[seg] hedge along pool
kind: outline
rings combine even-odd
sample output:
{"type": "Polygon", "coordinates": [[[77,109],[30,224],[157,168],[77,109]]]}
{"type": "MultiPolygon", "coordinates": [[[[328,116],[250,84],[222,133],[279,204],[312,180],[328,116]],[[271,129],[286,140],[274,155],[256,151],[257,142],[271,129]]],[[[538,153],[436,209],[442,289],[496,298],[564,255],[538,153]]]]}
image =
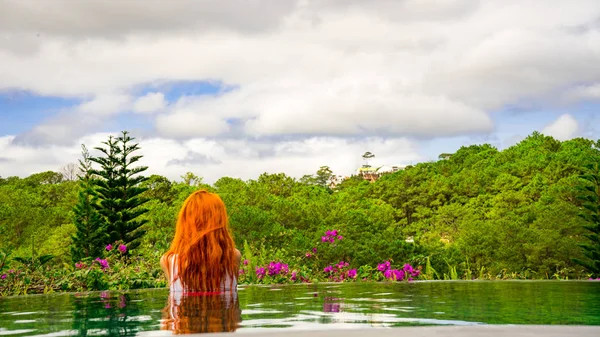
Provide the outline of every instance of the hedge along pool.
{"type": "Polygon", "coordinates": [[[434,281],[405,283],[335,283],[270,286],[240,286],[236,296],[197,296],[180,299],[179,306],[173,306],[167,289],[159,289],[121,292],[101,292],[37,295],[0,298],[0,335],[22,336],[39,335],[63,336],[68,335],[143,335],[150,332],[154,335],[179,333],[235,331],[239,333],[261,329],[287,329],[304,330],[370,328],[431,325],[536,324],[600,325],[600,282],[590,281],[434,281]]]}

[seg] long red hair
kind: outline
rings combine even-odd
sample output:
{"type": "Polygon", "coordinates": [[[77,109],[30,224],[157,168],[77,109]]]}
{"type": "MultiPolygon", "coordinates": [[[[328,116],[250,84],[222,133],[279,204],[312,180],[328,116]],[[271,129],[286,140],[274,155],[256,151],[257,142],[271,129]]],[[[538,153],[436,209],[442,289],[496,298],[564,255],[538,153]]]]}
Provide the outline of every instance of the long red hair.
{"type": "Polygon", "coordinates": [[[177,269],[184,291],[220,291],[224,285],[232,290],[233,284],[226,285],[224,282],[228,276],[232,284],[234,276],[237,280],[235,261],[235,245],[228,224],[228,219],[225,206],[222,200],[218,195],[204,190],[200,190],[193,193],[186,199],[180,211],[176,227],[175,235],[170,248],[166,253],[167,259],[177,253],[177,269]]]}

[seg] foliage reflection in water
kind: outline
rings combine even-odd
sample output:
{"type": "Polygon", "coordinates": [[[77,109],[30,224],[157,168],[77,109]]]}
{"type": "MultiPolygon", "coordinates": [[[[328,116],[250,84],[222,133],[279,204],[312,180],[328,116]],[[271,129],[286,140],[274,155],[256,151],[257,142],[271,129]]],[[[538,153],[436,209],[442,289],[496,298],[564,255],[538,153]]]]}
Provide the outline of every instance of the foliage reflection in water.
{"type": "Polygon", "coordinates": [[[600,282],[572,281],[467,281],[445,282],[430,282],[399,283],[311,284],[272,286],[241,286],[236,294],[215,295],[172,298],[165,289],[119,292],[97,292],[81,294],[58,294],[0,298],[0,335],[22,336],[51,334],[55,336],[72,335],[112,335],[116,336],[151,335],[169,335],[176,333],[236,331],[241,332],[262,329],[295,329],[299,330],[389,327],[412,325],[536,324],[561,324],[600,325],[600,282]]]}

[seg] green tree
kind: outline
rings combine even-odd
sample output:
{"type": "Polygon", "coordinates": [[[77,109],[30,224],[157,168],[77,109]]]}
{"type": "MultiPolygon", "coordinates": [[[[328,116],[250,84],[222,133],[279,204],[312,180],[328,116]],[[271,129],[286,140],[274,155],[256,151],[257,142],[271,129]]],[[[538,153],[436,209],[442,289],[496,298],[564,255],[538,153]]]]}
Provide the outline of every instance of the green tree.
{"type": "Polygon", "coordinates": [[[203,182],[203,178],[198,176],[191,172],[186,172],[185,174],[181,176],[183,183],[189,186],[200,186],[203,182]]]}
{"type": "Polygon", "coordinates": [[[148,179],[139,173],[148,170],[146,166],[131,167],[141,159],[142,155],[132,155],[140,148],[138,143],[130,143],[134,140],[125,130],[118,138],[109,137],[108,141],[102,143],[107,146],[94,148],[104,154],[104,157],[91,157],[90,160],[100,165],[100,169],[92,171],[99,176],[96,190],[100,200],[97,208],[104,219],[111,242],[121,240],[128,246],[129,251],[139,247],[140,239],[145,232],[142,226],[149,220],[139,217],[148,210],[141,206],[148,201],[140,195],[148,189],[140,184],[148,179]]]}
{"type": "Polygon", "coordinates": [[[151,175],[146,181],[141,184],[141,187],[147,188],[147,190],[144,194],[144,197],[148,199],[155,199],[161,202],[171,205],[175,196],[172,191],[173,183],[164,176],[156,175],[151,175]]]}
{"type": "Polygon", "coordinates": [[[91,161],[89,153],[85,145],[82,145],[82,150],[83,160],[79,161],[82,174],[79,179],[80,191],[79,191],[77,204],[73,207],[75,232],[72,236],[71,251],[71,257],[74,262],[87,258],[101,257],[103,254],[103,248],[107,242],[109,237],[106,231],[106,226],[95,206],[99,202],[94,189],[96,185],[96,180],[92,173],[91,161]]]}
{"type": "Polygon", "coordinates": [[[321,166],[317,172],[315,178],[315,184],[323,187],[327,187],[328,184],[333,175],[332,170],[327,166],[321,166]]]}
{"type": "Polygon", "coordinates": [[[580,215],[587,223],[584,227],[589,233],[584,235],[589,241],[580,244],[584,255],[587,259],[580,259],[576,258],[572,260],[582,266],[592,273],[592,277],[600,277],[600,170],[598,162],[586,165],[588,171],[580,177],[588,183],[577,187],[582,193],[576,197],[581,201],[584,210],[580,215]]]}

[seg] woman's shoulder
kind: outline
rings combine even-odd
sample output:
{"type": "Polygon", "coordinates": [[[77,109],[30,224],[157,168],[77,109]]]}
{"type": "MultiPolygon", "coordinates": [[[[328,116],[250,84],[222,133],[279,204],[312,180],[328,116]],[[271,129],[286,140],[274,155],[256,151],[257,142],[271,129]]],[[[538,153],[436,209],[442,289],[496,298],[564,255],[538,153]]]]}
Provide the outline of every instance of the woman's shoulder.
{"type": "Polygon", "coordinates": [[[176,257],[176,254],[171,254],[165,253],[165,254],[161,256],[160,260],[160,264],[165,266],[169,266],[170,262],[176,257]]]}

